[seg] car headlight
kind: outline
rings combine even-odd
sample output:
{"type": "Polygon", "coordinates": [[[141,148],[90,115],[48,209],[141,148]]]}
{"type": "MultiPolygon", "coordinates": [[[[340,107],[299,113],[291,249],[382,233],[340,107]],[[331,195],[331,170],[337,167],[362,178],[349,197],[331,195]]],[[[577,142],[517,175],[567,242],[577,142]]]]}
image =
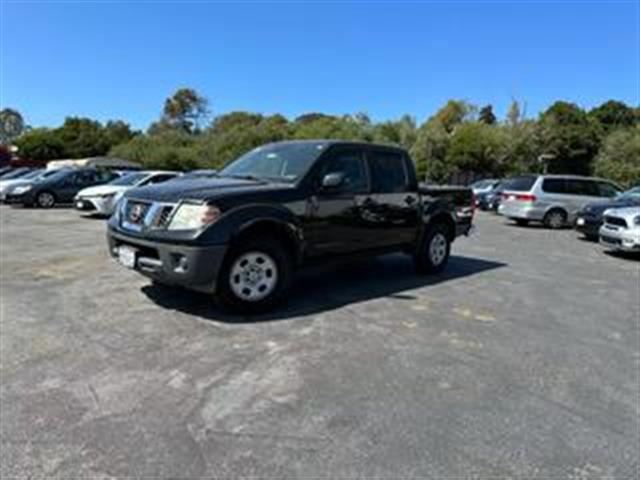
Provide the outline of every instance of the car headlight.
{"type": "Polygon", "coordinates": [[[635,217],[634,218],[634,224],[636,225],[640,225],[640,215],[639,215],[635,217]]]}
{"type": "Polygon", "coordinates": [[[15,194],[19,195],[27,192],[32,189],[32,186],[30,185],[26,185],[22,186],[19,186],[14,189],[12,193],[15,194]]]}
{"type": "Polygon", "coordinates": [[[185,203],[179,206],[173,216],[168,226],[168,230],[196,230],[213,223],[218,220],[221,214],[220,210],[215,205],[202,205],[185,203]]]}
{"type": "Polygon", "coordinates": [[[109,199],[113,198],[116,194],[115,192],[111,192],[113,193],[108,193],[97,195],[98,197],[106,200],[109,199]]]}

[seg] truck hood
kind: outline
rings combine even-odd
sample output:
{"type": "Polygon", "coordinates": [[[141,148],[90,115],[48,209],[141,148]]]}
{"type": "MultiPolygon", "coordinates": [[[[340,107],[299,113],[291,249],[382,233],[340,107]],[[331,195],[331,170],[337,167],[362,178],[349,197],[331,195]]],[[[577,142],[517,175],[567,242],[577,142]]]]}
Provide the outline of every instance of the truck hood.
{"type": "Polygon", "coordinates": [[[253,180],[222,177],[220,178],[208,178],[165,182],[154,185],[131,189],[125,194],[125,198],[172,203],[176,203],[182,200],[189,200],[206,201],[227,196],[287,188],[293,188],[291,184],[276,183],[260,180],[253,180]]]}

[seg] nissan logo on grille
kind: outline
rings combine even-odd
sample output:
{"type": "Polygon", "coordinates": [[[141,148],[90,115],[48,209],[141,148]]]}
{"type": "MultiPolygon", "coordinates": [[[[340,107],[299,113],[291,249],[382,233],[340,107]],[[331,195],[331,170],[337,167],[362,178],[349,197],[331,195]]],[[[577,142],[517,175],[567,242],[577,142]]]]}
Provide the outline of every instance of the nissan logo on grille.
{"type": "Polygon", "coordinates": [[[146,206],[142,204],[134,204],[131,208],[129,215],[129,220],[133,223],[139,223],[143,220],[146,210],[146,206]]]}

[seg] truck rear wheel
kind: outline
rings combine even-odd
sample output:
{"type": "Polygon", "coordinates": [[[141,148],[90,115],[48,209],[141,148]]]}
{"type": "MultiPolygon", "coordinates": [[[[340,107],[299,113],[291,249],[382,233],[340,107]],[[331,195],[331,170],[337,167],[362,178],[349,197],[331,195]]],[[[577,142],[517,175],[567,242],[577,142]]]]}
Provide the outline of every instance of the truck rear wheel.
{"type": "Polygon", "coordinates": [[[266,311],[274,307],[282,298],[289,285],[292,272],[290,256],[282,244],[275,239],[266,239],[248,239],[240,242],[232,248],[225,259],[219,278],[217,297],[222,306],[231,311],[247,313],[258,313],[266,311]]]}
{"type": "Polygon", "coordinates": [[[429,229],[418,248],[414,256],[414,261],[417,271],[421,273],[439,273],[445,269],[450,255],[451,239],[450,231],[445,224],[439,223],[429,229]]]}

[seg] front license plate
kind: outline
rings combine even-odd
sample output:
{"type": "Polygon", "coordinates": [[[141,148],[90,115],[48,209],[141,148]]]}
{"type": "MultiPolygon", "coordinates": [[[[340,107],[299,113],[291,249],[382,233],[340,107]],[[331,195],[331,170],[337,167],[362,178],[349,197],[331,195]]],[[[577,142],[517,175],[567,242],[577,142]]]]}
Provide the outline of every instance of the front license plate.
{"type": "Polygon", "coordinates": [[[120,246],[118,249],[118,260],[120,264],[126,267],[131,269],[135,268],[136,260],[136,250],[133,249],[127,246],[120,246]]]}
{"type": "Polygon", "coordinates": [[[577,221],[577,225],[580,226],[584,226],[585,224],[585,219],[583,218],[578,218],[577,221]]]}

